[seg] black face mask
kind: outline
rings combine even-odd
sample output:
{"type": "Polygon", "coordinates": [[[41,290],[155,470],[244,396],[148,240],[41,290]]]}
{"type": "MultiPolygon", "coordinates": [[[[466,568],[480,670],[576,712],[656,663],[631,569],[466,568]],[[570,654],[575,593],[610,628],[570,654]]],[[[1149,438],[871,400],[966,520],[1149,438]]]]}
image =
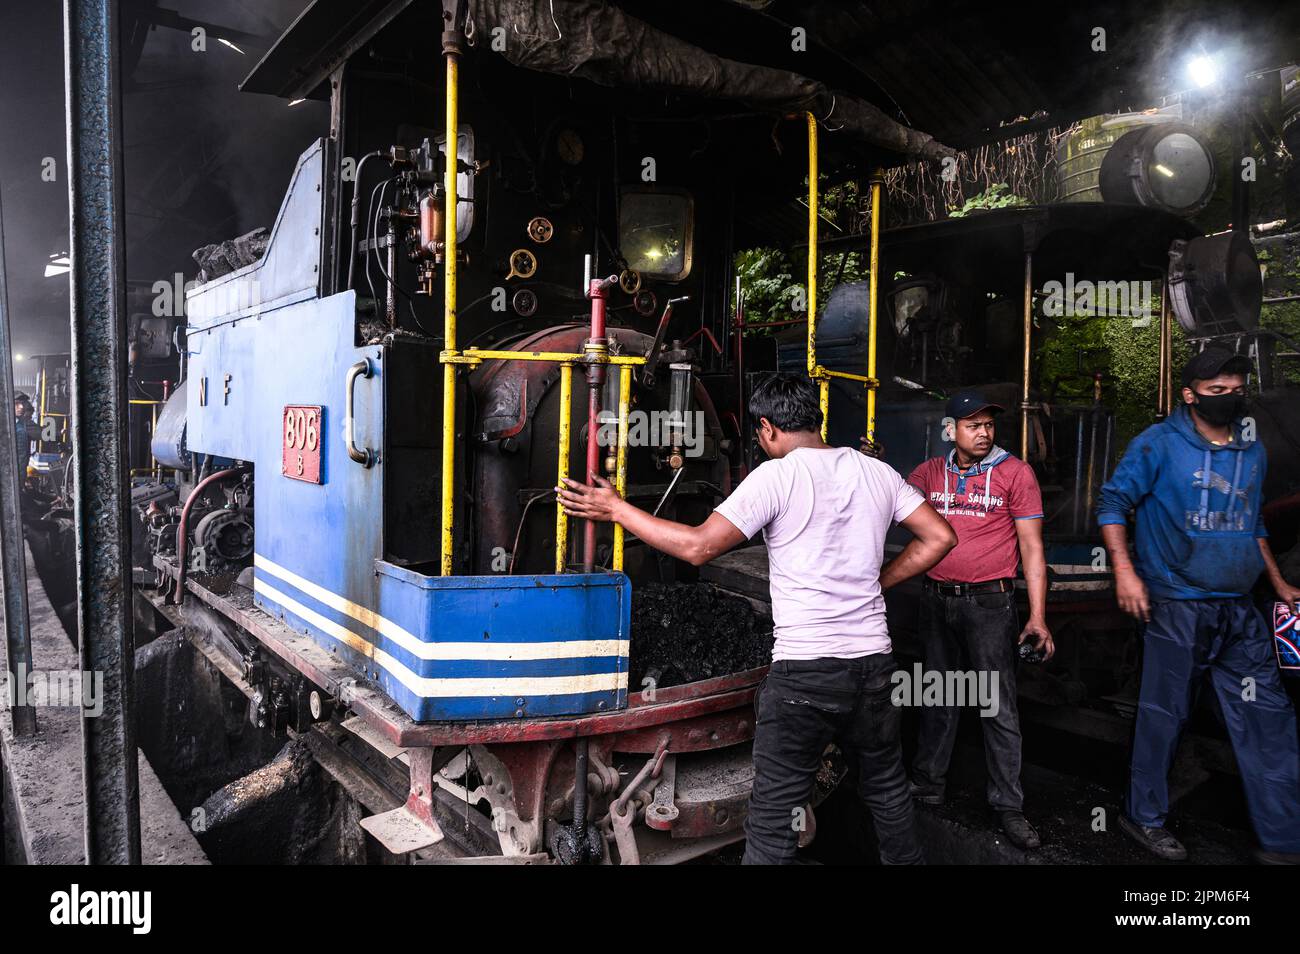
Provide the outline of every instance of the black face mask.
{"type": "Polygon", "coordinates": [[[1201,417],[1210,424],[1216,426],[1226,426],[1242,416],[1246,409],[1246,399],[1244,395],[1232,393],[1216,395],[1208,395],[1196,393],[1196,400],[1193,406],[1201,417]]]}

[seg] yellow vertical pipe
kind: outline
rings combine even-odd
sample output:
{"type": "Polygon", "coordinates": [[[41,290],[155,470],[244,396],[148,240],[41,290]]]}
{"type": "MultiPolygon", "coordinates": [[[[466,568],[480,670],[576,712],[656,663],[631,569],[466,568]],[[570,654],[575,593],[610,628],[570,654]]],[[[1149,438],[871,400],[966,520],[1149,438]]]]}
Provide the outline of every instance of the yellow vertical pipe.
{"type": "Polygon", "coordinates": [[[1030,386],[1032,321],[1032,252],[1026,252],[1025,257],[1023,314],[1023,349],[1020,457],[1024,461],[1028,460],[1029,438],[1029,408],[1030,386]]]}
{"type": "MultiPolygon", "coordinates": [[[[446,126],[444,276],[444,355],[456,355],[457,249],[457,221],[458,91],[458,58],[454,52],[446,52],[446,126]]],[[[454,523],[454,483],[456,448],[456,365],[444,361],[442,486],[441,561],[441,574],[445,576],[452,574],[454,523]]]]}
{"type": "Polygon", "coordinates": [[[822,377],[818,380],[819,396],[819,404],[822,415],[821,432],[821,438],[825,442],[828,432],[829,392],[830,379],[826,377],[822,377]]]}
{"type": "MultiPolygon", "coordinates": [[[[631,366],[624,365],[619,368],[619,389],[618,422],[615,479],[615,488],[620,498],[626,495],[627,472],[627,458],[632,370],[631,366]]],[[[612,566],[615,571],[622,571],[624,563],[624,528],[616,522],[613,529],[613,543],[612,566]]]]}
{"type": "Polygon", "coordinates": [[[817,366],[815,346],[815,329],[817,296],[818,234],[818,135],[817,120],[809,111],[806,115],[807,125],[809,178],[808,193],[808,264],[807,287],[807,369],[810,377],[816,377],[817,366]]]}
{"type": "MultiPolygon", "coordinates": [[[[871,181],[871,208],[869,270],[869,312],[867,377],[873,379],[877,377],[877,340],[878,336],[877,307],[878,298],[881,207],[883,195],[883,171],[877,170],[871,181]]],[[[876,436],[877,385],[868,383],[866,433],[868,441],[874,443],[876,436]]]]}
{"type": "MultiPolygon", "coordinates": [[[[572,407],[572,365],[565,364],[561,366],[560,391],[560,409],[558,443],[557,486],[562,486],[569,474],[572,407]]],[[[567,562],[568,536],[568,517],[557,501],[556,512],[555,543],[555,573],[565,573],[567,562]]]]}

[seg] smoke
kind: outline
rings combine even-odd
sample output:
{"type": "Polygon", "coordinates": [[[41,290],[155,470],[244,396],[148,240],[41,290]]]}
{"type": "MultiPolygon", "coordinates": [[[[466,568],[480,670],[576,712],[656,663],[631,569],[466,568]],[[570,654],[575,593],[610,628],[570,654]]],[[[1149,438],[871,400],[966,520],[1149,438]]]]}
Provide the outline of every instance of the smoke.
{"type": "MultiPolygon", "coordinates": [[[[272,224],[298,156],[313,140],[328,133],[328,106],[312,101],[290,107],[279,98],[239,93],[238,85],[280,33],[307,4],[306,0],[259,0],[255,3],[211,0],[168,3],[179,16],[211,25],[200,41],[185,27],[156,26],[144,32],[139,59],[132,63],[126,46],[135,18],[160,15],[151,2],[123,3],[123,131],[127,284],[138,293],[129,310],[141,311],[138,295],[178,272],[194,276],[193,249],[272,224]],[[221,27],[253,36],[236,41],[242,53],[219,41],[221,27]]],[[[67,275],[44,276],[51,255],[68,251],[66,154],[61,3],[0,4],[0,188],[3,192],[10,307],[15,353],[66,352],[69,340],[67,275]]]]}

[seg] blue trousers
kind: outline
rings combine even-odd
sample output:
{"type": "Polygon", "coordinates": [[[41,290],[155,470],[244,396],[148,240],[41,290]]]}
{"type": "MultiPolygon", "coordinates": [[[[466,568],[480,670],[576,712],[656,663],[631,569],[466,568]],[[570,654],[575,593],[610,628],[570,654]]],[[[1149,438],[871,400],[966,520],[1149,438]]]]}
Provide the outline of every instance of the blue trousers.
{"type": "Polygon", "coordinates": [[[1197,689],[1207,668],[1219,700],[1244,785],[1250,817],[1262,848],[1275,851],[1300,853],[1300,750],[1295,713],[1281,681],[1269,625],[1247,597],[1197,600],[1170,600],[1154,603],[1145,633],[1143,666],[1127,810],[1130,819],[1149,828],[1163,826],[1168,810],[1168,774],[1197,689]]]}

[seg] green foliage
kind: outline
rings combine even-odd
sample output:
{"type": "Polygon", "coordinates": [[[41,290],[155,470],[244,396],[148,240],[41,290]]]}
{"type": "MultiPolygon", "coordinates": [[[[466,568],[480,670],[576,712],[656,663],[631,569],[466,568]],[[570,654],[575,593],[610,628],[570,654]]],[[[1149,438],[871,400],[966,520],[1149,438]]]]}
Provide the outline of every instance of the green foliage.
{"type": "MultiPolygon", "coordinates": [[[[1092,371],[1103,371],[1103,402],[1115,410],[1117,438],[1121,447],[1154,421],[1159,381],[1159,337],[1158,302],[1154,299],[1149,305],[1152,320],[1144,326],[1134,327],[1132,318],[1099,316],[1066,316],[1053,320],[1039,349],[1038,379],[1050,403],[1088,403],[1093,397],[1092,371]]],[[[1190,356],[1190,348],[1176,326],[1172,335],[1174,349],[1172,365],[1177,370],[1190,356]]]]}
{"type": "MultiPolygon", "coordinates": [[[[1276,332],[1300,344],[1300,302],[1288,302],[1261,306],[1260,327],[1276,332]]],[[[1275,361],[1275,368],[1279,373],[1280,381],[1293,385],[1300,384],[1300,362],[1293,359],[1275,361]]],[[[1294,349],[1283,342],[1279,342],[1276,347],[1277,352],[1288,352],[1294,349]]]]}
{"type": "MultiPolygon", "coordinates": [[[[1257,250],[1257,257],[1269,273],[1264,297],[1283,297],[1300,293],[1300,264],[1293,244],[1289,249],[1283,247],[1276,256],[1267,248],[1257,250]]],[[[1300,343],[1300,301],[1262,305],[1260,317],[1260,327],[1280,334],[1294,342],[1300,343]]],[[[1293,359],[1276,360],[1274,366],[1281,381],[1291,385],[1300,384],[1300,361],[1293,359]]],[[[1276,352],[1288,352],[1298,350],[1284,342],[1277,342],[1276,352]]]]}
{"type": "Polygon", "coordinates": [[[1010,187],[1005,183],[995,183],[982,193],[967,199],[960,207],[948,206],[949,218],[961,218],[978,211],[1030,205],[1030,201],[1010,191],[1010,187]]]}
{"type": "MultiPolygon", "coordinates": [[[[806,316],[806,254],[769,247],[759,247],[738,252],[735,258],[735,267],[745,299],[746,322],[751,323],[786,321],[806,316]]],[[[822,236],[851,233],[860,225],[863,214],[862,196],[857,182],[846,182],[833,186],[822,185],[819,189],[818,211],[823,218],[822,236]]],[[[868,254],[856,251],[847,253],[841,251],[819,255],[818,282],[818,311],[823,309],[831,288],[836,284],[866,280],[869,270],[868,254]]],[[[750,334],[766,333],[765,328],[750,329],[750,334]]]]}
{"type": "Polygon", "coordinates": [[[795,306],[805,293],[805,283],[795,280],[789,253],[773,248],[753,248],[737,253],[735,264],[745,302],[746,321],[751,322],[774,321],[797,317],[795,306]]]}

